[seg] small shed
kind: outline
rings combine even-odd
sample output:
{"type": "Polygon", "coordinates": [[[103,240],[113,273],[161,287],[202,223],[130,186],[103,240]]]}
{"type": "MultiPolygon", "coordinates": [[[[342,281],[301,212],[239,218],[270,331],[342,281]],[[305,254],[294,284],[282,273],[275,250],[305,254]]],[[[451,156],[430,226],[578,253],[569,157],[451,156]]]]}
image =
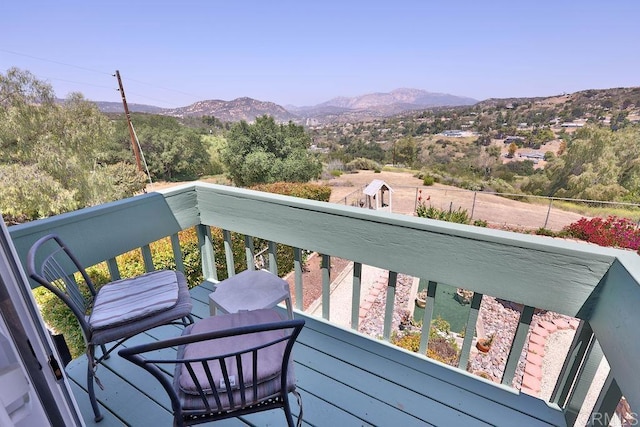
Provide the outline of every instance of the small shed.
{"type": "Polygon", "coordinates": [[[395,191],[390,187],[384,181],[375,179],[363,190],[365,197],[365,207],[371,209],[392,211],[392,193],[395,191]],[[384,197],[387,192],[388,196],[384,197]]]}

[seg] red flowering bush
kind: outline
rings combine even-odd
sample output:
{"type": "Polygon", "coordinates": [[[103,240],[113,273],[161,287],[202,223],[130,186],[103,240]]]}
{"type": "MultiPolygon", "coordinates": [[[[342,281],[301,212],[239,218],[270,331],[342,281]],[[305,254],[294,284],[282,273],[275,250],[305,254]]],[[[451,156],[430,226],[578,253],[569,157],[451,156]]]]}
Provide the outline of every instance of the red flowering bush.
{"type": "Polygon", "coordinates": [[[606,219],[598,217],[590,219],[583,218],[567,226],[563,229],[563,233],[569,236],[573,237],[603,246],[633,249],[637,251],[640,247],[640,229],[637,224],[627,218],[621,218],[614,216],[608,216],[606,219]]]}

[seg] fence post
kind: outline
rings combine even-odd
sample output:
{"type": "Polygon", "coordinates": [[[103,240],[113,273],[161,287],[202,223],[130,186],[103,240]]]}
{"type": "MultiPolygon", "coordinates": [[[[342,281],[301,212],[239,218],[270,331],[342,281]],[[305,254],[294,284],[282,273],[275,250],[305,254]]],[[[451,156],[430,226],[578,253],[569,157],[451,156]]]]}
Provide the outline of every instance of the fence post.
{"type": "Polygon", "coordinates": [[[549,201],[548,211],[546,217],[545,222],[543,226],[543,228],[547,229],[547,226],[549,218],[552,205],[553,199],[554,198],[550,198],[549,201]]]}
{"type": "Polygon", "coordinates": [[[473,219],[475,207],[476,199],[477,195],[477,191],[474,191],[474,195],[473,199],[472,208],[470,219],[473,219]]]}
{"type": "Polygon", "coordinates": [[[418,199],[419,189],[420,188],[416,187],[416,193],[414,199],[414,212],[417,212],[418,199]]]}

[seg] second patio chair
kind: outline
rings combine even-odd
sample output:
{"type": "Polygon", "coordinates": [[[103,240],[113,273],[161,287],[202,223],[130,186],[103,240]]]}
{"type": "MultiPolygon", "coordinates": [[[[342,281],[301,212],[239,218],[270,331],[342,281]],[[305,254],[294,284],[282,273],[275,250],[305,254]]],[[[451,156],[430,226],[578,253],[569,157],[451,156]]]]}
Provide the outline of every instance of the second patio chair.
{"type": "Polygon", "coordinates": [[[304,320],[283,320],[275,310],[268,309],[218,315],[205,318],[185,328],[183,336],[119,350],[120,355],[148,371],[158,379],[170,397],[174,418],[174,426],[192,425],[217,420],[278,408],[284,409],[288,427],[295,426],[287,394],[294,393],[298,399],[299,408],[298,425],[302,422],[302,403],[296,388],[291,350],[304,324],[304,320]],[[173,372],[173,380],[166,373],[173,372]],[[178,350],[171,351],[176,346],[178,350]]]}

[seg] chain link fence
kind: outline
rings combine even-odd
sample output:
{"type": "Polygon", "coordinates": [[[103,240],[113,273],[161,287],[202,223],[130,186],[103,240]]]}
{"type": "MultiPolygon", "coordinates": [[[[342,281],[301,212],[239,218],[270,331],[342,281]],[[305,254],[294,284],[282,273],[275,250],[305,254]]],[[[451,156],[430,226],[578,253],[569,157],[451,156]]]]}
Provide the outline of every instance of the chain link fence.
{"type": "MultiPolygon", "coordinates": [[[[427,206],[432,206],[441,210],[466,210],[471,219],[471,223],[477,220],[485,221],[493,227],[518,230],[523,229],[532,230],[543,228],[558,231],[583,217],[616,215],[629,218],[638,223],[640,219],[640,204],[632,203],[600,201],[492,192],[475,191],[435,185],[422,187],[393,187],[391,197],[384,195],[388,199],[386,211],[414,216],[419,203],[423,203],[427,206]],[[585,207],[585,212],[597,212],[597,214],[576,212],[581,206],[585,207]],[[571,211],[562,208],[567,204],[573,205],[571,211]]],[[[350,206],[367,208],[364,186],[334,202],[350,206]]]]}

